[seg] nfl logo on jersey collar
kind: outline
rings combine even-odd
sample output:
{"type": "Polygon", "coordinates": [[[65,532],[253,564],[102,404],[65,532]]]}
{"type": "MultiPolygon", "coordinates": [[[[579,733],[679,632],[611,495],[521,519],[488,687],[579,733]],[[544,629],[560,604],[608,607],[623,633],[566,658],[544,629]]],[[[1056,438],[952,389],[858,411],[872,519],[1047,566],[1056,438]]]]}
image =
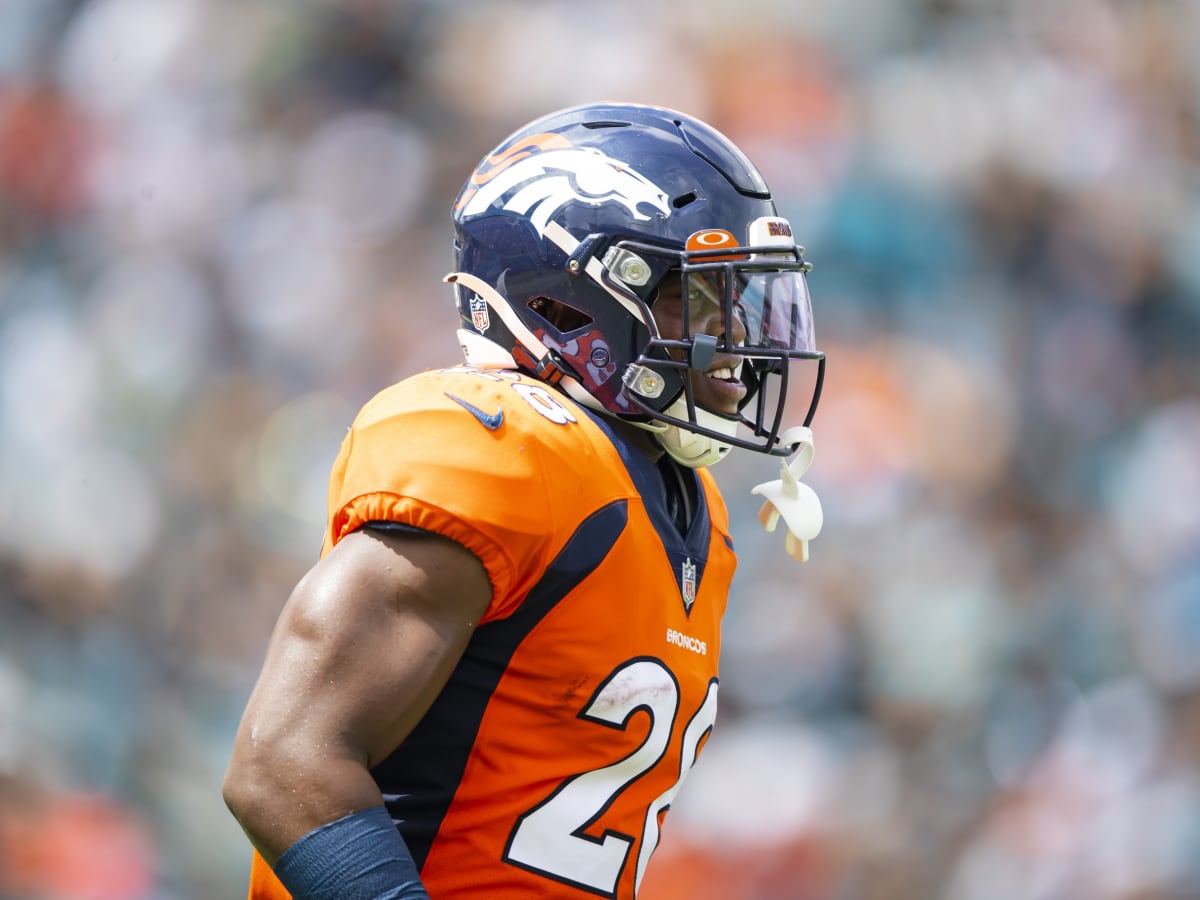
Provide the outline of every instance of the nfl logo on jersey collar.
{"type": "Polygon", "coordinates": [[[685,611],[689,614],[696,598],[697,582],[697,567],[694,561],[689,557],[682,562],[680,573],[680,589],[685,611]]]}

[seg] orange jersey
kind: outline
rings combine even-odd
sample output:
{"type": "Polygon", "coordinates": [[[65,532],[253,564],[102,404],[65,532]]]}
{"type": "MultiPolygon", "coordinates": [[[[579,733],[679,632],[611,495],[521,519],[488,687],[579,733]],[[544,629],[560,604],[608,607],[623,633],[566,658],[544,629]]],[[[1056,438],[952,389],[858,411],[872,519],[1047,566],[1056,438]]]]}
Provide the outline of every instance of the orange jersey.
{"type": "MultiPolygon", "coordinates": [[[[392,819],[405,837],[432,900],[634,897],[669,806],[715,723],[720,625],[735,564],[726,511],[708,471],[681,470],[684,478],[695,478],[699,502],[686,535],[681,535],[668,515],[662,477],[654,462],[622,440],[606,422],[542,383],[513,372],[460,367],[416,376],[381,392],[358,414],[333,468],[325,549],[368,522],[393,522],[442,534],[472,549],[487,569],[494,595],[459,664],[429,712],[392,755],[372,770],[392,819]]],[[[255,858],[251,900],[288,897],[261,859],[255,858]]]]}

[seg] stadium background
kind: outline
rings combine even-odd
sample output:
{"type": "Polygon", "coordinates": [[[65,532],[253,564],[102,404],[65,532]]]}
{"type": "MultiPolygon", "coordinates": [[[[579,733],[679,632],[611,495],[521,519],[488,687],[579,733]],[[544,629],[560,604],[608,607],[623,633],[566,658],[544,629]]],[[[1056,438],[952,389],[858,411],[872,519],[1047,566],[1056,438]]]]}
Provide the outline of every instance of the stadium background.
{"type": "Polygon", "coordinates": [[[0,7],[0,898],[127,900],[240,897],[249,851],[218,795],[231,738],[277,608],[319,547],[324,477],[352,411],[382,384],[457,359],[449,291],[449,202],[477,157],[528,117],[599,97],[664,103],[712,120],[757,160],[812,258],[818,336],[831,361],[811,480],[823,495],[828,523],[804,569],[785,558],[780,535],[760,536],[748,487],[774,476],[773,463],[746,457],[721,465],[743,556],[729,613],[720,725],[670,820],[646,898],[945,900],[1162,900],[1200,897],[1200,61],[1200,4],[1162,0],[811,0],[807,2],[517,2],[322,0],[6,0],[0,7]]]}

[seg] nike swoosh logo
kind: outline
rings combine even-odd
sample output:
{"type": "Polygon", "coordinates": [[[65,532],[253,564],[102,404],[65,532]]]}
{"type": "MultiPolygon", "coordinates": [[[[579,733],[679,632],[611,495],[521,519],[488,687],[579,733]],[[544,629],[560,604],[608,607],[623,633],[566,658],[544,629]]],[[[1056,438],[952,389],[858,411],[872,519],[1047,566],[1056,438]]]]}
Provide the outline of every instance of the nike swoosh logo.
{"type": "Polygon", "coordinates": [[[445,396],[459,404],[468,411],[482,424],[489,430],[494,431],[500,428],[504,420],[503,408],[499,408],[495,413],[489,414],[463,399],[445,391],[445,396]]]}

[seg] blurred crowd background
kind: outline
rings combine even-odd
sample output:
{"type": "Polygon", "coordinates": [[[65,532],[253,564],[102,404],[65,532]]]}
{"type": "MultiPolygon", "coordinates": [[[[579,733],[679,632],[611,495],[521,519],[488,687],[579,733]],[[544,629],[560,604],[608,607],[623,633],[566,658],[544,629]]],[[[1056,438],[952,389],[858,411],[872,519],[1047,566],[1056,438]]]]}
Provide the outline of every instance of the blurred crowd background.
{"type": "Polygon", "coordinates": [[[742,559],[728,616],[719,725],[670,818],[643,894],[650,900],[1183,900],[1200,897],[1200,126],[1200,5],[1194,0],[711,0],[593,3],[539,0],[4,0],[0,5],[0,896],[8,900],[215,900],[243,896],[249,848],[218,794],[231,741],[277,611],[320,547],[327,471],[353,411],[384,384],[459,359],[450,291],[450,202],[478,157],[530,117],[581,101],[622,98],[680,108],[714,123],[757,161],[809,254],[819,342],[830,358],[810,480],[825,502],[826,526],[802,569],[758,526],[751,486],[776,476],[775,461],[742,453],[714,470],[728,495],[742,559]]]}

